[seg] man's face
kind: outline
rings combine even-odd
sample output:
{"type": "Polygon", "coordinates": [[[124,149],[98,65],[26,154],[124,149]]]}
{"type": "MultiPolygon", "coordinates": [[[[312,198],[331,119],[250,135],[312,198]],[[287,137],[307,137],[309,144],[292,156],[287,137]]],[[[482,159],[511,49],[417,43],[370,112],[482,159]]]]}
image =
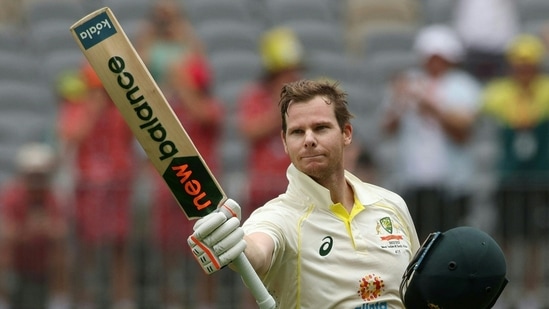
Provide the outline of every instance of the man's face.
{"type": "Polygon", "coordinates": [[[439,76],[443,74],[449,70],[453,65],[452,63],[443,57],[439,55],[434,54],[426,59],[424,63],[424,68],[425,70],[430,76],[435,77],[439,76]]]}
{"type": "Polygon", "coordinates": [[[297,169],[308,175],[314,179],[320,181],[335,173],[343,170],[343,163],[342,159],[344,147],[351,142],[352,127],[348,123],[343,129],[339,127],[335,115],[333,105],[327,104],[322,97],[317,97],[307,102],[297,102],[291,103],[288,109],[286,117],[287,123],[287,132],[282,136],[286,152],[297,169]]]}
{"type": "Polygon", "coordinates": [[[539,67],[536,63],[522,62],[518,62],[514,63],[511,63],[512,74],[516,80],[523,84],[528,84],[532,82],[536,77],[539,73],[539,67]]]}

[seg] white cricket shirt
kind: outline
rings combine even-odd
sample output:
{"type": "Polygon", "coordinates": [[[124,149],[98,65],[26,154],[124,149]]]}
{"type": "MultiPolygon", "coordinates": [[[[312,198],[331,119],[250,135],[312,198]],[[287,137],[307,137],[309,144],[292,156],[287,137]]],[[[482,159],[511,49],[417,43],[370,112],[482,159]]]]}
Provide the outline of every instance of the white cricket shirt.
{"type": "Polygon", "coordinates": [[[403,199],[396,194],[380,187],[364,183],[346,171],[346,178],[355,191],[355,205],[350,214],[339,204],[333,204],[328,190],[315,182],[290,164],[287,174],[289,185],[286,192],[255,211],[243,225],[245,233],[262,232],[267,234],[276,242],[271,268],[262,279],[276,301],[279,308],[287,309],[294,308],[343,308],[347,309],[364,308],[404,308],[397,292],[405,269],[420,244],[410,215],[403,199]]]}

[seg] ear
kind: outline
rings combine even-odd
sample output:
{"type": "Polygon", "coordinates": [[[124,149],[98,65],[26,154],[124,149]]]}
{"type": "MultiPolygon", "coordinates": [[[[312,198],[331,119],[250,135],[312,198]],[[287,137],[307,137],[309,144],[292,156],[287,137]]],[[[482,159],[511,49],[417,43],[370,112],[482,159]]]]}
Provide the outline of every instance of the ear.
{"type": "Polygon", "coordinates": [[[349,123],[344,126],[343,131],[344,145],[347,146],[351,144],[352,140],[352,133],[353,129],[351,123],[350,125],[349,123]]]}
{"type": "Polygon", "coordinates": [[[282,143],[283,141],[284,150],[287,155],[288,153],[286,142],[285,135],[283,130],[280,131],[280,132],[282,143]]]}

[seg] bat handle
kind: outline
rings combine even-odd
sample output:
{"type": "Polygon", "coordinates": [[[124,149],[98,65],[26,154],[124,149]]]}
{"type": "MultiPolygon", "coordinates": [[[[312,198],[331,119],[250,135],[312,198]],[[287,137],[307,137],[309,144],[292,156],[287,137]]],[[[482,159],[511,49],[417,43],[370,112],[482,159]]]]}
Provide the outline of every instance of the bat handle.
{"type": "Polygon", "coordinates": [[[276,304],[273,298],[270,294],[246,257],[244,253],[241,253],[233,263],[236,270],[241,276],[245,284],[251,292],[255,299],[260,309],[272,309],[276,308],[276,304]]]}
{"type": "MultiPolygon", "coordinates": [[[[251,292],[255,299],[260,309],[272,309],[276,308],[276,303],[258,276],[255,270],[243,252],[233,261],[233,265],[242,278],[244,283],[251,292]]],[[[229,199],[218,209],[228,218],[235,216],[239,218],[241,217],[241,210],[239,205],[234,200],[229,199]]]]}

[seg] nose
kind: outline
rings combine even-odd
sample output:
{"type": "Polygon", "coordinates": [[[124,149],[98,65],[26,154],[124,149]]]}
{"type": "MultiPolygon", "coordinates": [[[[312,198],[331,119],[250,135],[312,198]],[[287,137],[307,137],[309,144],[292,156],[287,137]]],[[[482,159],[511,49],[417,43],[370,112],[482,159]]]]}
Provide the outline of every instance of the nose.
{"type": "Polygon", "coordinates": [[[304,144],[305,148],[314,147],[317,145],[316,138],[313,133],[312,131],[307,131],[305,135],[304,144]]]}

